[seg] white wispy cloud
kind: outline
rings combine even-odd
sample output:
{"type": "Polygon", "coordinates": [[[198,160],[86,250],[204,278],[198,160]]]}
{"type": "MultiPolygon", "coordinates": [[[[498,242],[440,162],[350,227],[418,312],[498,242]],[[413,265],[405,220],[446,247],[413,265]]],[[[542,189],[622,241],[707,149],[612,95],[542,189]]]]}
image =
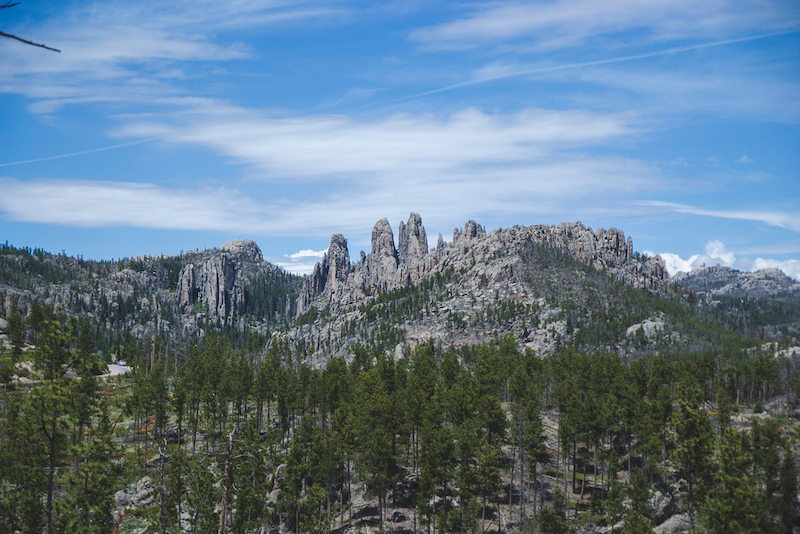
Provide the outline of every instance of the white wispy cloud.
{"type": "Polygon", "coordinates": [[[309,249],[305,249],[292,254],[286,255],[284,256],[293,260],[297,260],[307,258],[322,258],[326,252],[326,250],[316,251],[309,249]]]}
{"type": "Polygon", "coordinates": [[[745,220],[762,222],[769,225],[785,228],[796,232],[800,232],[800,212],[769,211],[751,210],[733,210],[711,209],[702,208],[688,205],[658,201],[642,201],[641,205],[663,208],[667,210],[681,213],[720,218],[745,220]]]}
{"type": "Polygon", "coordinates": [[[105,2],[102,6],[94,4],[81,9],[73,10],[70,19],[76,21],[89,21],[100,24],[113,24],[121,21],[132,22],[154,28],[201,28],[207,30],[236,29],[269,25],[299,23],[307,23],[312,19],[328,24],[331,18],[345,15],[354,11],[343,2],[320,0],[231,0],[224,2],[213,0],[176,0],[169,2],[154,0],[141,0],[136,2],[120,1],[105,2]]]}
{"type": "Polygon", "coordinates": [[[617,36],[625,32],[637,31],[639,42],[695,39],[698,35],[721,38],[737,31],[777,31],[793,27],[798,21],[798,9],[783,2],[769,2],[749,3],[724,0],[711,0],[707,2],[695,2],[691,0],[623,0],[609,3],[590,0],[559,0],[545,3],[526,3],[515,1],[504,1],[481,5],[470,4],[472,12],[463,18],[434,26],[417,29],[410,34],[411,39],[427,48],[441,50],[480,47],[523,39],[530,42],[534,50],[559,49],[581,45],[598,36],[617,36]]]}
{"type": "Polygon", "coordinates": [[[381,118],[357,119],[340,115],[313,115],[278,119],[262,112],[208,99],[183,99],[183,113],[118,116],[117,137],[153,139],[155,143],[206,148],[245,166],[246,181],[237,188],[166,188],[151,184],[54,180],[32,181],[5,180],[0,206],[9,220],[81,226],[126,226],[156,228],[233,230],[270,236],[328,236],[332,233],[362,234],[384,215],[403,220],[411,210],[423,214],[427,224],[447,229],[453,222],[487,215],[519,216],[515,223],[529,220],[531,213],[548,214],[600,205],[606,213],[615,213],[638,193],[663,188],[658,169],[645,162],[617,156],[592,155],[583,151],[633,138],[641,131],[635,114],[529,109],[507,115],[468,109],[450,114],[396,114],[381,118]]]}
{"type": "Polygon", "coordinates": [[[85,227],[103,227],[126,226],[161,229],[207,230],[246,232],[248,226],[255,230],[264,230],[265,221],[260,214],[264,207],[238,192],[224,188],[204,188],[194,189],[166,188],[151,184],[116,182],[49,180],[31,182],[0,178],[0,187],[4,191],[0,198],[0,209],[4,211],[8,220],[85,227]]]}
{"type": "Polygon", "coordinates": [[[751,158],[748,157],[748,155],[744,155],[735,161],[742,163],[753,163],[755,160],[751,158]]]}
{"type": "MultiPolygon", "coordinates": [[[[667,270],[672,277],[679,272],[688,272],[702,266],[723,265],[740,271],[751,272],[766,268],[774,268],[779,269],[795,280],[800,281],[800,260],[794,259],[780,260],[772,258],[757,258],[752,260],[747,257],[737,257],[733,251],[728,250],[725,244],[718,240],[712,240],[705,245],[705,254],[694,254],[685,260],[675,253],[661,253],[660,256],[664,259],[667,270]]],[[[651,251],[644,251],[649,255],[656,255],[651,251]]]]}
{"type": "MultiPolygon", "coordinates": [[[[672,122],[677,113],[703,114],[713,113],[719,116],[736,117],[792,123],[800,117],[796,96],[800,90],[800,85],[780,62],[770,63],[761,58],[745,55],[730,59],[718,59],[711,63],[650,64],[639,63],[629,68],[608,65],[600,67],[551,72],[546,79],[566,84],[585,83],[607,88],[625,96],[621,103],[625,107],[646,106],[665,111],[672,122]]],[[[600,95],[576,93],[572,98],[581,98],[573,105],[596,106],[600,98],[609,98],[603,91],[596,91],[600,95]]]]}
{"type": "Polygon", "coordinates": [[[151,120],[134,121],[118,130],[117,136],[157,138],[166,142],[207,147],[258,169],[264,178],[286,177],[307,178],[376,173],[403,174],[412,178],[423,171],[426,179],[473,173],[479,165],[525,165],[531,162],[546,163],[556,151],[607,143],[639,132],[636,117],[630,113],[607,114],[584,111],[559,111],[528,109],[512,114],[493,114],[474,109],[468,109],[443,116],[431,114],[397,114],[373,120],[359,120],[341,115],[320,115],[285,118],[271,118],[249,109],[229,108],[224,115],[200,110],[196,113],[176,115],[158,122],[151,120]]]}
{"type": "Polygon", "coordinates": [[[48,41],[61,48],[62,54],[40,54],[40,50],[4,40],[0,44],[0,92],[21,94],[31,99],[30,111],[39,114],[51,114],[64,105],[103,103],[159,105],[170,97],[189,96],[176,82],[188,77],[181,65],[248,59],[254,56],[254,49],[236,40],[236,31],[244,27],[260,28],[313,20],[327,24],[336,18],[332,15],[350,11],[335,2],[304,2],[241,0],[223,3],[205,0],[158,2],[148,0],[140,2],[107,2],[79,7],[71,6],[42,26],[9,28],[27,35],[47,35],[48,41]]]}
{"type": "Polygon", "coordinates": [[[31,47],[10,51],[10,43],[0,42],[0,92],[23,94],[31,100],[30,111],[39,114],[50,114],[66,104],[89,104],[98,102],[153,105],[178,96],[188,96],[185,91],[171,84],[177,76],[163,76],[163,65],[178,62],[220,61],[246,58],[250,56],[248,48],[241,44],[219,45],[202,36],[175,34],[171,32],[117,24],[99,27],[77,28],[57,28],[52,30],[52,40],[64,49],[61,54],[43,55],[31,47]]]}
{"type": "Polygon", "coordinates": [[[285,270],[294,274],[306,275],[311,273],[315,264],[321,260],[327,250],[316,251],[309,249],[305,249],[292,254],[286,254],[282,256],[272,256],[267,260],[279,266],[285,270]]]}

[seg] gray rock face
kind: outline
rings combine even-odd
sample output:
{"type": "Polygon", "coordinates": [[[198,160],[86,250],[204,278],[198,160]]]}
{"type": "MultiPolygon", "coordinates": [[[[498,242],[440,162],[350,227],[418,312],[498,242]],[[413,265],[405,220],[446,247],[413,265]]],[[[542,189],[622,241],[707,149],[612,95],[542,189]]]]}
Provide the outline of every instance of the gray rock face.
{"type": "Polygon", "coordinates": [[[346,283],[350,270],[350,258],[346,238],[341,234],[333,234],[328,252],[328,259],[329,265],[326,286],[331,292],[335,292],[339,285],[346,283]]]}
{"type": "Polygon", "coordinates": [[[129,507],[134,509],[148,506],[154,503],[155,494],[151,477],[145,476],[134,484],[129,484],[126,488],[115,493],[115,503],[117,508],[122,508],[129,507]]]}
{"type": "Polygon", "coordinates": [[[225,243],[220,248],[222,250],[249,260],[256,261],[263,261],[263,255],[261,250],[258,246],[255,241],[248,239],[243,240],[235,239],[225,243]]]}
{"type": "Polygon", "coordinates": [[[484,228],[473,220],[468,220],[462,231],[457,228],[454,228],[453,245],[458,245],[460,241],[470,241],[477,238],[483,238],[487,236],[484,228]]]}
{"type": "Polygon", "coordinates": [[[679,514],[671,517],[661,524],[654,529],[655,534],[678,534],[689,531],[691,527],[688,514],[679,514]]]}
{"type": "Polygon", "coordinates": [[[421,217],[415,213],[410,213],[407,225],[400,221],[398,241],[398,258],[400,264],[417,264],[428,252],[427,237],[422,222],[421,217]]]}
{"type": "Polygon", "coordinates": [[[361,253],[359,261],[345,269],[343,262],[334,277],[331,273],[332,257],[344,257],[346,242],[342,236],[335,236],[325,257],[305,283],[298,302],[297,313],[302,314],[311,306],[330,307],[332,314],[340,314],[336,320],[303,328],[296,328],[282,334],[287,342],[313,348],[314,357],[322,365],[328,356],[345,353],[349,343],[346,331],[365,319],[356,306],[382,293],[409,286],[427,277],[438,275],[442,281],[458,273],[458,287],[447,299],[425,307],[426,318],[411,318],[402,342],[395,346],[395,355],[402,355],[404,348],[438,339],[459,343],[477,343],[485,333],[464,333],[464,339],[457,339],[447,317],[460,316],[476,325],[480,322],[478,312],[490,299],[505,298],[538,309],[538,319],[548,326],[530,330],[518,320],[507,327],[537,354],[549,354],[568,333],[564,320],[546,322],[548,318],[557,316],[559,311],[529,292],[523,278],[530,266],[525,263],[530,245],[539,244],[558,249],[640,289],[655,291],[669,280],[662,258],[633,257],[633,240],[615,229],[593,231],[580,223],[563,223],[555,226],[541,225],[494,230],[487,235],[482,226],[469,220],[461,230],[455,229],[453,243],[445,243],[440,235],[435,249],[427,250],[427,240],[420,216],[412,213],[407,223],[400,223],[400,246],[396,251],[388,219],[378,221],[372,231],[372,250],[370,254],[361,253]]]}
{"type": "Polygon", "coordinates": [[[796,282],[777,269],[767,268],[754,272],[742,272],[734,270],[729,267],[716,265],[711,267],[701,267],[693,270],[688,273],[679,272],[671,279],[674,284],[687,285],[689,289],[707,293],[715,296],[749,297],[753,298],[774,297],[781,297],[790,300],[800,300],[800,282],[796,282]]]}
{"type": "Polygon", "coordinates": [[[387,219],[383,218],[376,223],[372,231],[371,239],[372,251],[367,259],[368,271],[369,275],[366,280],[370,288],[381,292],[388,291],[397,272],[398,262],[397,252],[395,248],[392,231],[387,219]]]}
{"type": "Polygon", "coordinates": [[[180,298],[180,305],[184,307],[194,305],[196,302],[205,307],[209,316],[213,318],[217,318],[226,323],[233,318],[234,310],[244,301],[244,286],[241,273],[237,268],[236,263],[229,253],[221,253],[212,256],[201,263],[185,265],[179,276],[178,291],[180,298]]]}
{"type": "Polygon", "coordinates": [[[672,488],[666,485],[660,485],[653,493],[650,501],[653,511],[653,516],[656,524],[661,524],[674,514],[677,508],[675,499],[672,492],[672,488]]]}
{"type": "Polygon", "coordinates": [[[316,263],[311,275],[304,285],[298,300],[298,310],[306,310],[312,300],[326,292],[330,294],[335,294],[338,288],[347,282],[350,271],[350,258],[345,237],[341,234],[334,234],[331,239],[330,245],[321,262],[316,263]]]}

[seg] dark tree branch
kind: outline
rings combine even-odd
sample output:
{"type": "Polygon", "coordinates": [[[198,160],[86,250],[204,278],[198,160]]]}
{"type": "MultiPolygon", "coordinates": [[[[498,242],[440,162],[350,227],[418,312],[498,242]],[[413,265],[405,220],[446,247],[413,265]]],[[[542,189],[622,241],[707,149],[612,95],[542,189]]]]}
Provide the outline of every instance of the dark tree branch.
{"type": "MultiPolygon", "coordinates": [[[[49,47],[43,44],[34,43],[34,42],[9,34],[0,31],[0,36],[6,37],[8,38],[17,40],[21,42],[29,45],[43,48],[49,50],[61,53],[61,50],[49,47]]],[[[12,0],[7,0],[5,4],[0,5],[0,9],[13,7],[19,5],[19,2],[12,3],[12,0]]]]}
{"type": "MultiPolygon", "coordinates": [[[[4,33],[5,32],[0,31],[0,36],[1,36],[17,40],[23,43],[53,51],[57,52],[61,52],[60,50],[53,48],[47,46],[43,44],[39,44],[13,35],[4,33]]],[[[9,6],[1,6],[4,7],[11,7],[9,6]]]]}

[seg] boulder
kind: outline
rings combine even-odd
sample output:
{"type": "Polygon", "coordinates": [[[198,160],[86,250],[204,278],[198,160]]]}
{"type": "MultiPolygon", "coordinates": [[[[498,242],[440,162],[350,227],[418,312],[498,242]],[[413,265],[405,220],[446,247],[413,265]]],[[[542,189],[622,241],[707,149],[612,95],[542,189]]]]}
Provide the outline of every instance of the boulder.
{"type": "Polygon", "coordinates": [[[673,495],[671,488],[665,484],[658,486],[652,494],[650,501],[652,507],[654,520],[656,524],[661,524],[674,514],[676,510],[676,500],[673,495]]]}
{"type": "Polygon", "coordinates": [[[271,491],[268,496],[266,502],[267,506],[272,507],[276,506],[280,497],[282,490],[280,489],[276,489],[271,491]]]}
{"type": "Polygon", "coordinates": [[[116,492],[115,495],[115,500],[116,508],[120,509],[125,507],[129,505],[131,501],[133,495],[127,491],[123,489],[116,492]]]}
{"type": "Polygon", "coordinates": [[[690,531],[690,523],[688,514],[679,514],[671,517],[654,529],[655,534],[678,534],[690,531]]]}
{"type": "Polygon", "coordinates": [[[155,497],[152,481],[149,476],[145,476],[134,484],[129,485],[124,492],[118,492],[114,495],[119,507],[128,506],[135,509],[148,506],[154,503],[155,497]],[[120,504],[124,502],[126,504],[120,504]],[[127,495],[122,495],[124,493],[127,495]]]}

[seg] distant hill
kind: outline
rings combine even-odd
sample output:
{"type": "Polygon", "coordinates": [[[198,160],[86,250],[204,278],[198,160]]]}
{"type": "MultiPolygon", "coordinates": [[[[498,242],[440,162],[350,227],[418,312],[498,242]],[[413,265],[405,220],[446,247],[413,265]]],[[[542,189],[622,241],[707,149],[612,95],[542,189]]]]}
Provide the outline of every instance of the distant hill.
{"type": "Polygon", "coordinates": [[[229,242],[216,249],[191,251],[178,256],[143,256],[111,262],[96,262],[7,245],[0,246],[0,316],[9,314],[14,300],[25,315],[33,299],[62,308],[66,314],[88,319],[94,327],[96,351],[113,354],[125,332],[135,339],[163,338],[174,344],[200,338],[210,327],[225,332],[236,346],[255,334],[268,346],[275,340],[285,341],[297,356],[320,368],[334,355],[350,355],[356,344],[371,353],[402,353],[429,342],[468,347],[511,334],[524,347],[543,357],[568,344],[587,351],[616,352],[626,358],[680,350],[709,350],[721,344],[738,345],[757,339],[795,345],[800,334],[800,285],[773,268],[746,274],[723,267],[704,268],[670,278],[661,259],[635,253],[632,238],[617,228],[592,230],[579,222],[503,228],[488,232],[472,219],[455,230],[449,243],[440,235],[430,246],[420,215],[412,213],[406,222],[399,222],[397,242],[388,220],[382,219],[373,227],[370,252],[352,264],[345,236],[334,234],[327,252],[308,277],[294,276],[263,260],[260,248],[251,240],[229,242]]]}

